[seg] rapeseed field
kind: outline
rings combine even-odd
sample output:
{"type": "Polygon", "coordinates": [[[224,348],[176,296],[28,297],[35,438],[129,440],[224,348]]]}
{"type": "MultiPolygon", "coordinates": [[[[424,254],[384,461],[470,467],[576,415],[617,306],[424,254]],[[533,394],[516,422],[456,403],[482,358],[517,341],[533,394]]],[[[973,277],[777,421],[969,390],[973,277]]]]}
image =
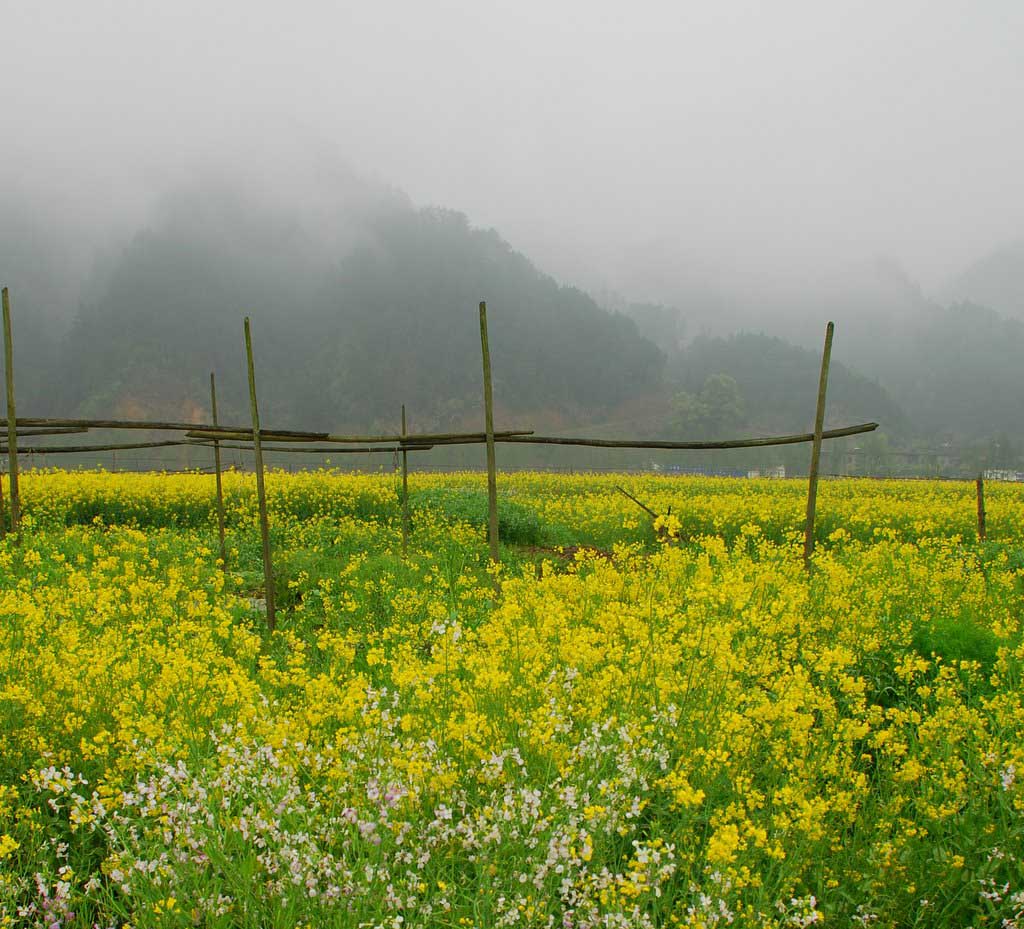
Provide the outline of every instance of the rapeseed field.
{"type": "Polygon", "coordinates": [[[208,475],[139,475],[52,471],[23,475],[23,537],[0,542],[0,926],[65,927],[588,927],[1024,926],[1024,489],[1008,484],[987,487],[989,541],[976,541],[973,484],[831,480],[820,487],[818,549],[810,573],[802,565],[803,482],[655,477],[501,475],[502,568],[488,568],[484,479],[475,473],[413,476],[410,551],[402,557],[400,492],[393,475],[269,474],[278,630],[266,631],[253,476],[226,474],[229,563],[218,564],[213,478],[208,475]],[[655,522],[615,488],[621,486],[662,516],[655,522]]]}

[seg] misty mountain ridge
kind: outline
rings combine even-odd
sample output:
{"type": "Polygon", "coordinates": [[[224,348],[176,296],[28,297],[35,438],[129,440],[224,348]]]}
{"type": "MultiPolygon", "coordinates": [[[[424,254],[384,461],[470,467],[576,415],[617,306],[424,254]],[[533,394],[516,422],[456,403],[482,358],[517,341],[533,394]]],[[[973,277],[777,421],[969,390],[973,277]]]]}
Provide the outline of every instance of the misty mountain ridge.
{"type": "Polygon", "coordinates": [[[43,401],[51,408],[87,415],[181,417],[205,406],[207,371],[217,370],[225,415],[241,416],[245,410],[244,356],[241,351],[241,316],[252,317],[261,399],[266,422],[286,422],[310,428],[367,428],[393,422],[401,403],[407,403],[423,427],[455,426],[479,419],[480,350],[476,306],[482,296],[489,300],[496,394],[501,412],[513,416],[539,411],[561,411],[561,417],[588,419],[660,384],[663,355],[623,315],[607,312],[581,291],[555,283],[492,231],[473,229],[463,215],[440,209],[417,209],[389,192],[359,197],[356,206],[311,216],[251,197],[235,186],[206,182],[164,198],[154,218],[106,268],[57,351],[66,377],[43,401]]]}
{"type": "MultiPolygon", "coordinates": [[[[671,369],[678,389],[697,395],[709,379],[725,373],[736,382],[742,404],[742,423],[748,432],[764,434],[813,431],[816,403],[816,386],[821,364],[820,354],[792,344],[780,338],[760,333],[743,332],[726,337],[701,336],[693,340],[677,358],[671,369]]],[[[888,433],[906,434],[910,426],[907,416],[885,388],[837,360],[830,365],[826,429],[872,420],[879,422],[888,433]]]]}
{"type": "MultiPolygon", "coordinates": [[[[707,286],[695,286],[687,271],[679,275],[680,287],[657,291],[664,303],[618,304],[636,320],[642,332],[664,347],[684,333],[669,358],[669,377],[695,397],[706,378],[722,372],[735,380],[744,397],[756,396],[763,411],[789,408],[781,388],[796,389],[793,373],[819,361],[826,319],[836,321],[828,411],[832,423],[847,417],[835,415],[844,409],[855,418],[876,419],[897,443],[933,445],[942,442],[963,445],[1024,429],[1024,408],[1017,399],[1024,394],[1024,367],[1018,363],[1024,352],[1024,322],[973,300],[941,302],[928,295],[897,262],[886,257],[850,265],[844,271],[806,275],[803,287],[762,288],[706,301],[707,286]],[[859,402],[847,404],[836,365],[840,365],[854,378],[847,386],[859,402]],[[783,343],[762,343],[756,353],[749,343],[760,331],[783,343]]],[[[1017,267],[1012,250],[1000,250],[996,264],[1003,271],[1017,267]]],[[[782,417],[787,423],[807,422],[814,388],[803,387],[809,398],[800,417],[782,417]]],[[[766,431],[778,431],[781,422],[770,416],[762,421],[766,431]]],[[[986,279],[976,270],[969,275],[979,288],[986,279]]]]}
{"type": "Polygon", "coordinates": [[[1024,320],[1024,236],[991,252],[969,266],[949,282],[942,291],[945,299],[957,302],[969,302],[988,307],[1007,317],[1024,320]]]}
{"type": "MultiPolygon", "coordinates": [[[[264,422],[342,431],[392,429],[404,402],[418,429],[479,428],[481,416],[478,299],[488,299],[496,400],[501,423],[559,430],[626,421],[636,435],[659,436],[672,428],[676,395],[700,396],[706,382],[721,375],[734,380],[744,413],[729,420],[742,433],[794,432],[809,429],[825,318],[838,323],[828,415],[832,425],[873,418],[904,441],[927,433],[969,440],[1024,423],[1011,398],[1024,390],[1016,359],[1024,349],[1024,328],[972,302],[944,306],[929,299],[895,261],[877,261],[839,276],[807,275],[807,289],[741,295],[685,276],[671,303],[635,302],[606,292],[601,306],[581,290],[558,283],[491,230],[474,228],[460,212],[416,207],[399,190],[366,181],[327,160],[282,186],[264,186],[253,173],[234,179],[229,171],[210,172],[165,194],[127,244],[95,261],[76,289],[66,268],[81,268],[82,243],[33,218],[30,210],[6,210],[0,237],[0,259],[15,296],[19,373],[20,408],[39,414],[206,420],[208,371],[217,371],[222,418],[244,422],[248,411],[240,318],[252,317],[264,422]],[[78,310],[63,334],[56,327],[62,310],[77,295],[78,310]]],[[[667,270],[655,292],[664,293],[673,275],[667,270]]]]}

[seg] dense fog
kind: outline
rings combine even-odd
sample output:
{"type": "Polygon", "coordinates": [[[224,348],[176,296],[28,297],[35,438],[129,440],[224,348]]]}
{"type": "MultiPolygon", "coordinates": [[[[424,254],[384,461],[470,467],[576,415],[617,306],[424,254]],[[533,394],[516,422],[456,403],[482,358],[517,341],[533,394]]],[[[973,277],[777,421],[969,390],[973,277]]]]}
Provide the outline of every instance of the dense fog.
{"type": "Polygon", "coordinates": [[[1024,7],[1015,2],[781,3],[460,3],[429,4],[99,3],[2,4],[4,79],[0,86],[0,278],[14,296],[22,406],[69,415],[200,415],[208,369],[223,371],[227,411],[244,411],[239,332],[242,314],[253,315],[269,410],[282,422],[329,428],[389,423],[398,404],[415,398],[423,426],[459,426],[479,419],[475,301],[493,305],[497,403],[506,420],[563,429],[626,422],[648,435],[805,428],[812,415],[815,372],[826,318],[837,321],[832,422],[857,417],[882,421],[886,447],[930,449],[940,444],[1016,461],[1024,343],[1024,7]],[[728,379],[729,403],[699,406],[720,375],[728,379]],[[798,371],[810,387],[780,390],[798,371]]]}

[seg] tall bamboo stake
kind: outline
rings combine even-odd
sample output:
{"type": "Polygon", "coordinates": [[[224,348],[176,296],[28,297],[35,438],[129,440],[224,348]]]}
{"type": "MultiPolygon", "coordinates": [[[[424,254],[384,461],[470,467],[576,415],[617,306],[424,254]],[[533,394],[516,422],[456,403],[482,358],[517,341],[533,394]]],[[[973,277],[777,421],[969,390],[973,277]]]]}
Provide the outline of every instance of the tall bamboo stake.
{"type": "Polygon", "coordinates": [[[2,304],[5,362],[9,465],[11,502],[11,532],[17,535],[20,527],[20,498],[18,472],[16,417],[13,366],[13,351],[9,289],[5,286],[2,290],[2,304]]]}
{"type": "Polygon", "coordinates": [[[250,320],[246,316],[244,323],[245,345],[246,349],[252,424],[252,433],[255,462],[265,582],[265,597],[268,628],[273,632],[276,627],[273,569],[269,533],[269,526],[267,510],[261,440],[250,327],[250,320]]]}
{"type": "MultiPolygon", "coordinates": [[[[220,444],[219,440],[213,440],[216,481],[217,510],[221,568],[226,571],[227,560],[225,536],[225,519],[222,480],[222,468],[220,444]]],[[[215,375],[211,371],[210,379],[211,402],[213,423],[216,427],[218,423],[217,404],[215,382],[215,375]]]]}
{"type": "Polygon", "coordinates": [[[5,506],[5,500],[3,486],[3,474],[0,470],[0,539],[6,538],[7,532],[5,506]]]}
{"type": "Polygon", "coordinates": [[[490,556],[492,563],[497,564],[499,560],[499,545],[496,478],[496,465],[491,368],[488,340],[486,309],[486,302],[480,301],[479,308],[480,330],[482,353],[485,416],[486,452],[488,479],[488,507],[490,556]]]}
{"type": "Polygon", "coordinates": [[[986,518],[984,498],[984,493],[983,476],[979,475],[976,480],[977,517],[978,533],[979,541],[983,542],[986,541],[986,518]]]}
{"type": "Polygon", "coordinates": [[[823,429],[830,358],[834,329],[834,323],[830,321],[827,326],[820,375],[812,452],[809,479],[805,530],[804,563],[806,568],[810,568],[814,547],[814,532],[817,490],[821,447],[823,429]]]}
{"type": "MultiPolygon", "coordinates": [[[[407,556],[410,526],[408,479],[408,450],[403,448],[401,455],[402,459],[402,549],[403,557],[407,556]]],[[[401,412],[401,430],[403,441],[407,433],[406,407],[402,403],[401,412]]]]}

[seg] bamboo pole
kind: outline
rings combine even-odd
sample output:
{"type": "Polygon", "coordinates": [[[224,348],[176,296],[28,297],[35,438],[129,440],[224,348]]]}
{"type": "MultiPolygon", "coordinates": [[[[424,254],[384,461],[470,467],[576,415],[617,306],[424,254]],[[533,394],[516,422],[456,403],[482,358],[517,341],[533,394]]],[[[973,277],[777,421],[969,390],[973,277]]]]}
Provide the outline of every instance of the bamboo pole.
{"type": "MultiPolygon", "coordinates": [[[[495,442],[637,449],[697,450],[763,447],[813,442],[813,433],[729,440],[684,442],[631,439],[617,440],[593,438],[537,436],[529,430],[495,431],[495,442]]],[[[269,441],[304,443],[320,441],[340,444],[390,442],[421,446],[426,444],[437,445],[484,444],[487,440],[486,433],[425,434],[395,435],[338,435],[277,430],[261,430],[261,437],[269,441]]],[[[83,420],[18,418],[17,426],[66,425],[99,429],[146,429],[154,431],[185,431],[188,438],[206,440],[252,440],[252,430],[239,427],[214,427],[200,424],[170,423],[151,421],[83,420]]],[[[868,433],[877,429],[879,424],[871,422],[822,432],[822,439],[826,440],[868,433]]],[[[155,447],[148,443],[136,447],[155,447]]]]}
{"type": "MultiPolygon", "coordinates": [[[[628,439],[624,440],[566,437],[538,436],[534,435],[505,437],[496,433],[495,442],[500,443],[577,446],[604,448],[682,450],[712,450],[765,447],[814,442],[814,433],[730,440],[677,442],[671,441],[628,439]]],[[[821,432],[821,439],[826,440],[840,438],[872,432],[878,428],[878,423],[871,422],[821,432]]]]}
{"type": "MultiPolygon", "coordinates": [[[[227,559],[225,532],[225,520],[222,478],[222,467],[220,445],[219,440],[214,440],[213,445],[216,482],[217,514],[221,568],[226,571],[227,559]]],[[[217,426],[218,418],[215,379],[214,372],[210,372],[211,403],[213,423],[217,426]]]]}
{"type": "MultiPolygon", "coordinates": [[[[447,435],[432,436],[428,434],[410,434],[405,439],[405,443],[412,444],[427,442],[437,445],[485,444],[487,440],[487,433],[467,433],[469,434],[445,436],[447,435]]],[[[505,440],[513,438],[523,438],[534,435],[532,430],[507,430],[493,432],[495,440],[505,440]]]]}
{"type": "MultiPolygon", "coordinates": [[[[815,436],[811,433],[730,440],[677,442],[673,441],[630,439],[621,440],[575,437],[537,436],[528,431],[494,432],[494,442],[501,443],[576,446],[605,448],[684,450],[708,450],[779,446],[812,442],[815,436]]],[[[363,437],[363,441],[399,442],[403,448],[415,449],[429,446],[485,444],[487,439],[486,433],[468,433],[461,436],[411,434],[405,437],[384,435],[363,437]]],[[[878,429],[878,423],[865,423],[822,432],[822,440],[828,440],[868,433],[878,429]]],[[[244,440],[251,437],[251,433],[195,430],[188,433],[189,437],[209,441],[216,435],[231,440],[244,440]]],[[[355,442],[356,436],[337,437],[330,436],[326,441],[355,442]]],[[[307,440],[287,439],[296,443],[307,440]]]]}
{"type": "MultiPolygon", "coordinates": [[[[760,447],[807,443],[814,441],[814,433],[713,442],[680,442],[632,440],[610,440],[568,437],[524,436],[495,433],[495,443],[509,443],[561,445],[606,448],[710,450],[708,449],[760,447]]],[[[223,440],[224,432],[209,432],[210,438],[202,438],[133,443],[103,444],[76,446],[36,446],[19,448],[19,454],[52,454],[173,447],[189,444],[209,447],[218,435],[222,449],[251,450],[252,444],[235,444],[223,440]]],[[[392,454],[396,451],[424,451],[439,445],[466,444],[485,444],[485,436],[453,442],[439,441],[428,444],[412,444],[418,437],[408,436],[408,444],[401,443],[398,447],[353,447],[341,446],[299,447],[288,445],[262,445],[265,451],[279,453],[353,454],[382,453],[392,454]]],[[[822,441],[871,432],[878,428],[878,423],[867,423],[822,432],[822,441]]],[[[7,447],[0,444],[0,455],[7,452],[7,447]]],[[[261,430],[261,439],[267,436],[261,430]]]]}
{"type": "MultiPolygon", "coordinates": [[[[18,417],[17,427],[79,427],[99,429],[116,429],[162,431],[181,431],[188,432],[197,430],[221,433],[232,432],[244,433],[251,438],[252,432],[251,427],[239,426],[222,426],[215,428],[211,424],[140,420],[101,420],[56,418],[18,417]]],[[[263,429],[260,434],[265,438],[276,438],[280,441],[330,441],[329,433],[288,430],[263,429]]],[[[3,419],[3,425],[8,425],[3,419]]]]}
{"type": "MultiPolygon", "coordinates": [[[[408,483],[408,449],[404,446],[401,453],[402,463],[402,551],[403,557],[407,557],[410,529],[409,496],[408,483]]],[[[406,406],[402,403],[401,412],[401,429],[403,442],[407,434],[406,406]]]]}
{"type": "MultiPolygon", "coordinates": [[[[377,453],[397,455],[401,451],[411,452],[420,451],[426,451],[432,449],[433,445],[412,445],[397,447],[330,447],[300,447],[281,445],[270,445],[262,444],[263,452],[284,453],[308,453],[324,455],[365,454],[377,453]]],[[[253,450],[252,444],[240,444],[225,442],[221,442],[221,449],[253,450]]],[[[211,442],[197,440],[189,444],[208,446],[211,442]]]]}
{"type": "MultiPolygon", "coordinates": [[[[80,453],[102,451],[114,451],[155,448],[174,447],[191,444],[199,444],[206,445],[210,443],[193,443],[182,440],[166,440],[161,441],[138,443],[115,443],[73,446],[22,446],[18,448],[18,454],[36,454],[45,455],[67,453],[80,453]]],[[[3,446],[0,451],[7,452],[7,448],[3,446]]]]}
{"type": "MultiPolygon", "coordinates": [[[[811,443],[814,439],[813,433],[712,442],[677,442],[650,440],[608,440],[585,438],[511,435],[495,432],[495,443],[580,446],[604,448],[708,450],[774,446],[811,443]]],[[[263,445],[264,451],[331,454],[397,453],[401,451],[424,451],[439,446],[486,444],[486,436],[454,441],[435,440],[425,444],[411,444],[417,437],[411,436],[407,445],[398,437],[399,446],[360,447],[340,446],[302,447],[298,445],[263,445]]],[[[872,432],[878,428],[878,423],[867,423],[821,432],[823,441],[872,432]]],[[[197,438],[182,442],[146,443],[145,446],[186,444],[209,445],[215,440],[211,438],[197,438]]],[[[252,445],[221,441],[221,448],[251,449],[252,445]]],[[[57,447],[37,450],[37,452],[62,451],[57,447]]],[[[212,436],[216,433],[201,433],[212,436]]]]}
{"type": "Polygon", "coordinates": [[[270,544],[260,429],[249,318],[245,316],[244,329],[252,423],[252,434],[257,486],[265,582],[265,597],[268,627],[272,633],[276,627],[273,568],[270,544]]]}
{"type": "Polygon", "coordinates": [[[33,429],[17,428],[17,437],[31,437],[55,435],[76,434],[83,434],[89,431],[87,427],[77,427],[73,428],[43,428],[33,429]]]}
{"type": "MultiPolygon", "coordinates": [[[[341,444],[368,443],[401,443],[413,445],[432,444],[466,444],[485,443],[487,433],[406,434],[350,435],[274,432],[263,430],[261,434],[263,438],[272,441],[302,443],[318,441],[341,444]]],[[[253,431],[234,428],[213,429],[196,427],[186,432],[186,437],[201,439],[251,440],[253,431]]],[[[495,433],[496,437],[532,436],[531,430],[510,430],[495,433]]]]}
{"type": "MultiPolygon", "coordinates": [[[[18,454],[33,454],[44,455],[68,453],[83,453],[101,451],[114,451],[189,446],[212,447],[214,440],[167,440],[162,441],[139,443],[103,444],[76,446],[43,446],[19,447],[18,454]]],[[[313,453],[327,455],[379,453],[395,453],[400,449],[391,447],[303,447],[268,445],[262,445],[263,451],[279,453],[313,453]]],[[[252,450],[252,444],[235,444],[220,441],[221,449],[252,450]]],[[[429,450],[434,446],[428,445],[410,445],[400,447],[406,451],[422,451],[429,450]]],[[[0,454],[6,454],[8,450],[5,445],[0,444],[0,454]]]]}
{"type": "Polygon", "coordinates": [[[2,303],[6,388],[8,453],[9,457],[11,529],[12,534],[17,535],[20,528],[20,493],[18,477],[17,436],[13,365],[13,351],[10,300],[8,287],[2,287],[2,303]]]}
{"type": "Polygon", "coordinates": [[[641,501],[621,487],[616,486],[614,489],[625,496],[654,519],[658,519],[658,514],[645,505],[641,501]]]}
{"type": "Polygon", "coordinates": [[[488,498],[488,519],[490,556],[492,562],[497,566],[500,556],[499,547],[496,474],[496,464],[491,367],[488,338],[486,303],[482,300],[479,304],[479,315],[482,356],[486,446],[488,498]]]}
{"type": "Polygon", "coordinates": [[[980,542],[985,542],[987,536],[983,476],[979,475],[976,480],[977,520],[977,526],[978,538],[980,542]]]}
{"type": "Polygon", "coordinates": [[[834,323],[830,320],[827,325],[820,374],[809,478],[805,530],[804,559],[805,568],[810,568],[814,547],[814,533],[817,490],[819,471],[821,446],[825,413],[827,386],[832,342],[834,331],[834,323]]]}
{"type": "Polygon", "coordinates": [[[0,539],[4,539],[7,535],[5,497],[3,486],[3,472],[0,470],[0,539]]]}
{"type": "MultiPolygon", "coordinates": [[[[53,427],[79,429],[178,431],[186,432],[189,438],[252,439],[252,428],[240,426],[215,426],[211,424],[134,420],[97,420],[54,418],[19,417],[15,423],[18,428],[53,427]]],[[[261,438],[272,441],[304,443],[317,441],[344,444],[400,442],[403,436],[397,434],[369,435],[351,435],[279,429],[261,429],[261,438]]],[[[449,442],[458,444],[465,439],[485,441],[485,433],[408,434],[404,440],[410,444],[441,443],[449,442]]],[[[497,432],[496,436],[525,436],[533,434],[531,429],[497,432]]],[[[7,419],[1,419],[0,425],[7,427],[7,419]]]]}

